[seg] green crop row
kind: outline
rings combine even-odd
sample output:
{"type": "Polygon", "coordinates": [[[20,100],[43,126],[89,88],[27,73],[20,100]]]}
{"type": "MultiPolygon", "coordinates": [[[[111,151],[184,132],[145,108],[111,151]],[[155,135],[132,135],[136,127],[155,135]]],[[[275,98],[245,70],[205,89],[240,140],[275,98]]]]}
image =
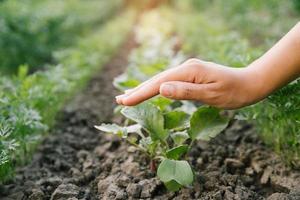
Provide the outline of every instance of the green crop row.
{"type": "Polygon", "coordinates": [[[43,67],[45,63],[53,63],[54,60],[52,55],[53,51],[64,48],[69,45],[75,42],[77,38],[87,31],[98,25],[106,20],[116,12],[122,5],[122,0],[102,1],[93,1],[70,0],[66,1],[56,0],[46,0],[42,1],[34,0],[10,0],[0,2],[0,72],[8,73],[12,73],[17,71],[19,65],[26,64],[30,67],[30,71],[43,67]]]}
{"type": "MultiPolygon", "coordinates": [[[[177,101],[158,96],[150,99],[134,107],[118,107],[115,113],[121,113],[126,119],[123,124],[103,124],[95,127],[103,132],[114,134],[125,140],[145,154],[149,160],[149,167],[165,185],[168,190],[172,191],[176,191],[184,187],[188,187],[192,185],[194,180],[194,172],[186,156],[197,139],[207,141],[214,137],[228,126],[229,118],[222,116],[220,109],[202,105],[198,107],[191,102],[185,101],[177,101]]],[[[140,46],[132,51],[129,58],[129,64],[126,72],[115,79],[114,84],[117,88],[123,91],[134,87],[158,73],[169,68],[177,66],[186,59],[182,52],[177,48],[180,44],[178,37],[174,33],[175,29],[174,22],[176,18],[173,10],[162,7],[158,9],[146,12],[140,19],[139,23],[135,30],[135,37],[140,46]]]]}
{"type": "MultiPolygon", "coordinates": [[[[294,14],[288,15],[282,13],[293,13],[292,9],[291,2],[282,3],[276,0],[267,2],[261,1],[230,1],[230,7],[228,1],[215,1],[204,6],[200,6],[195,10],[193,4],[185,2],[185,7],[180,7],[189,10],[189,14],[181,15],[182,17],[177,20],[177,26],[178,34],[183,38],[184,42],[183,51],[191,55],[196,55],[201,58],[233,67],[244,67],[260,56],[265,51],[297,22],[297,18],[294,14]]],[[[300,80],[291,83],[265,100],[255,105],[242,110],[240,113],[244,118],[249,119],[256,123],[258,128],[258,132],[262,137],[266,143],[275,148],[276,151],[281,154],[284,160],[295,167],[300,167],[300,98],[299,96],[300,80]]],[[[188,12],[184,9],[184,13],[188,12]]]]}
{"type": "Polygon", "coordinates": [[[0,77],[0,83],[0,162],[0,180],[3,181],[10,177],[16,164],[21,164],[25,162],[43,135],[53,124],[57,113],[71,95],[84,85],[93,73],[106,63],[122,42],[130,30],[133,23],[133,13],[127,12],[106,23],[98,29],[84,37],[80,38],[75,46],[56,53],[54,57],[57,65],[53,66],[48,66],[46,70],[27,75],[28,68],[25,66],[20,67],[18,74],[12,77],[0,77]]]}

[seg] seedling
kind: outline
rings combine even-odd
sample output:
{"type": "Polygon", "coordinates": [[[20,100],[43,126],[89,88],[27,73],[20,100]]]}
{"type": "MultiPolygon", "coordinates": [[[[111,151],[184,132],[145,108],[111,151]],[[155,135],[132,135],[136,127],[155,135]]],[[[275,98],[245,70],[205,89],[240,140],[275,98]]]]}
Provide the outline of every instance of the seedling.
{"type": "Polygon", "coordinates": [[[206,106],[202,106],[197,109],[191,104],[184,103],[174,107],[174,102],[160,97],[145,102],[135,107],[122,107],[121,112],[132,124],[128,126],[121,126],[114,124],[102,124],[96,128],[104,132],[114,134],[124,139],[148,155],[151,161],[149,166],[152,170],[157,171],[157,175],[160,179],[170,191],[176,191],[183,187],[191,186],[194,180],[194,173],[189,163],[184,158],[191,148],[195,140],[209,140],[225,129],[228,124],[229,119],[220,115],[220,110],[216,108],[206,106]],[[158,168],[155,167],[158,162],[158,168]]]}

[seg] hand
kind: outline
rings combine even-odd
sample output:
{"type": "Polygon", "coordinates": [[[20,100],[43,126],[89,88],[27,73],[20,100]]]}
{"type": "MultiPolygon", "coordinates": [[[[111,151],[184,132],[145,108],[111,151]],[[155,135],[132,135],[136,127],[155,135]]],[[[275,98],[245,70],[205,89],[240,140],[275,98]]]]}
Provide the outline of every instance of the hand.
{"type": "Polygon", "coordinates": [[[116,97],[116,101],[120,104],[128,106],[135,105],[160,93],[163,96],[174,99],[189,100],[197,100],[206,104],[221,108],[231,109],[238,108],[255,103],[264,98],[271,93],[292,81],[300,77],[300,21],[295,27],[290,30],[282,39],[261,57],[252,63],[248,67],[240,69],[226,67],[214,63],[202,61],[197,59],[191,59],[179,66],[168,70],[157,75],[133,89],[125,92],[125,94],[116,97]]]}
{"type": "Polygon", "coordinates": [[[178,67],[176,67],[165,71],[157,75],[133,89],[127,91],[122,95],[116,97],[117,103],[128,106],[132,106],[142,102],[158,94],[172,99],[187,100],[196,100],[206,104],[221,108],[230,109],[238,108],[257,102],[265,96],[261,90],[263,83],[256,74],[246,68],[231,68],[209,62],[202,61],[197,59],[190,59],[178,67]]]}

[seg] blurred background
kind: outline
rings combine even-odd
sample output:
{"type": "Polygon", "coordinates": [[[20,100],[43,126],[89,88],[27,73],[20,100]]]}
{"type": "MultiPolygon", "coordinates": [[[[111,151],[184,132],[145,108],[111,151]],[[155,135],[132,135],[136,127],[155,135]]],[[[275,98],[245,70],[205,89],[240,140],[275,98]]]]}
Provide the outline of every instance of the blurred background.
{"type": "MultiPolygon", "coordinates": [[[[151,10],[160,13],[159,15],[151,14],[145,16],[142,20],[151,22],[152,27],[158,31],[164,32],[167,39],[176,35],[179,50],[189,57],[194,56],[234,67],[243,67],[261,55],[300,20],[300,0],[270,0],[266,1],[254,0],[140,0],[0,0],[0,159],[0,178],[6,177],[16,163],[24,163],[27,157],[33,150],[41,137],[55,122],[55,116],[70,97],[80,90],[92,76],[95,70],[108,61],[138,23],[143,15],[151,10]],[[158,23],[160,17],[169,22],[162,25],[158,23]]],[[[275,94],[260,104],[246,109],[239,114],[240,118],[254,120],[260,128],[262,137],[293,166],[299,167],[300,143],[299,123],[300,119],[299,80],[275,94]]],[[[160,59],[159,63],[151,63],[157,67],[164,66],[167,61],[160,59]]],[[[147,28],[146,33],[153,30],[147,28]]]]}
{"type": "Polygon", "coordinates": [[[235,1],[205,0],[189,0],[185,1],[173,0],[118,0],[106,1],[102,0],[96,1],[67,0],[63,1],[55,0],[47,0],[43,1],[33,0],[2,0],[0,4],[0,68],[1,72],[7,74],[16,73],[19,66],[24,64],[28,65],[31,72],[42,68],[47,64],[55,62],[53,56],[54,52],[67,47],[75,43],[78,38],[91,31],[122,11],[126,7],[134,8],[137,12],[142,13],[146,10],[167,4],[175,9],[183,9],[191,5],[198,12],[205,12],[208,18],[207,21],[219,26],[218,22],[222,19],[227,26],[241,33],[255,45],[259,45],[263,42],[278,38],[285,31],[297,20],[300,4],[298,0],[290,0],[283,3],[277,0],[272,0],[265,2],[254,0],[245,2],[240,0],[235,1]]]}

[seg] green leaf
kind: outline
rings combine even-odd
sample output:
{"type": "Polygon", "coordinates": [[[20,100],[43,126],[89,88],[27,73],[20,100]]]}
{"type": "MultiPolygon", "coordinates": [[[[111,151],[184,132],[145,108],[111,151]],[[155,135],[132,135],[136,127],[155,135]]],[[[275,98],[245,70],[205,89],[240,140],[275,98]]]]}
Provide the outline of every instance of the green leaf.
{"type": "Polygon", "coordinates": [[[151,137],[147,137],[140,139],[139,144],[140,147],[147,149],[147,150],[151,155],[155,155],[153,154],[157,153],[156,150],[157,146],[159,143],[159,141],[152,141],[151,137]]]}
{"type": "Polygon", "coordinates": [[[183,131],[179,132],[175,132],[171,134],[171,138],[172,138],[175,144],[180,145],[184,143],[189,137],[189,133],[188,135],[187,131],[183,131]]]}
{"type": "Polygon", "coordinates": [[[174,180],[164,183],[166,187],[169,191],[173,191],[174,192],[179,190],[180,188],[181,190],[182,185],[181,185],[175,181],[174,180]]]}
{"type": "Polygon", "coordinates": [[[207,141],[214,137],[227,127],[229,120],[230,119],[221,116],[220,114],[220,110],[216,108],[208,107],[200,107],[192,116],[190,121],[190,125],[189,134],[192,139],[196,139],[205,140],[207,141]]]}
{"type": "Polygon", "coordinates": [[[143,65],[139,65],[139,68],[141,72],[149,77],[151,77],[160,72],[166,69],[166,65],[168,64],[168,60],[161,60],[153,63],[149,63],[149,61],[147,64],[143,65]]]}
{"type": "Polygon", "coordinates": [[[125,138],[127,137],[127,133],[126,129],[115,124],[106,124],[104,123],[99,126],[94,126],[95,128],[99,130],[107,133],[111,133],[119,136],[120,137],[125,138]]]}
{"type": "Polygon", "coordinates": [[[167,158],[177,160],[188,151],[188,145],[182,145],[175,147],[167,151],[166,154],[167,158]]]}
{"type": "Polygon", "coordinates": [[[114,79],[113,84],[116,88],[122,91],[123,91],[127,89],[133,88],[139,85],[140,83],[140,81],[135,79],[129,78],[127,74],[123,74],[119,76],[114,79]]]}
{"type": "Polygon", "coordinates": [[[173,100],[160,96],[156,96],[158,97],[155,97],[151,99],[151,103],[156,106],[162,111],[168,110],[173,101],[173,100]]]}
{"type": "Polygon", "coordinates": [[[95,126],[95,128],[104,132],[111,133],[123,138],[127,138],[129,132],[130,133],[139,133],[141,129],[141,126],[138,124],[133,125],[126,127],[121,127],[116,124],[106,124],[104,123],[99,126],[95,126]]]}
{"type": "Polygon", "coordinates": [[[126,117],[138,123],[148,132],[150,136],[153,141],[160,140],[161,140],[165,141],[168,136],[168,132],[164,129],[164,118],[160,110],[155,106],[148,102],[144,102],[144,103],[138,105],[134,107],[126,107],[121,110],[121,113],[126,117]]]}
{"type": "Polygon", "coordinates": [[[140,132],[142,127],[140,126],[142,125],[136,124],[130,126],[124,127],[126,129],[127,133],[136,133],[140,132]]]}
{"type": "Polygon", "coordinates": [[[144,137],[146,138],[142,138],[139,143],[141,146],[146,148],[147,150],[148,148],[152,143],[153,145],[153,142],[151,138],[152,137],[144,137]]]}
{"type": "Polygon", "coordinates": [[[192,184],[194,179],[194,175],[192,170],[188,162],[186,161],[180,161],[176,160],[164,159],[160,164],[158,168],[157,174],[160,180],[166,184],[166,187],[176,188],[174,185],[179,189],[177,185],[174,182],[174,181],[180,185],[184,186],[188,186],[192,184]]]}
{"type": "Polygon", "coordinates": [[[18,72],[18,79],[21,80],[25,80],[25,79],[27,76],[29,69],[28,65],[21,65],[20,67],[19,65],[18,72]]]}
{"type": "Polygon", "coordinates": [[[186,113],[182,111],[175,111],[177,110],[166,113],[164,117],[165,117],[165,128],[168,129],[182,128],[188,126],[189,115],[186,113]]]}

